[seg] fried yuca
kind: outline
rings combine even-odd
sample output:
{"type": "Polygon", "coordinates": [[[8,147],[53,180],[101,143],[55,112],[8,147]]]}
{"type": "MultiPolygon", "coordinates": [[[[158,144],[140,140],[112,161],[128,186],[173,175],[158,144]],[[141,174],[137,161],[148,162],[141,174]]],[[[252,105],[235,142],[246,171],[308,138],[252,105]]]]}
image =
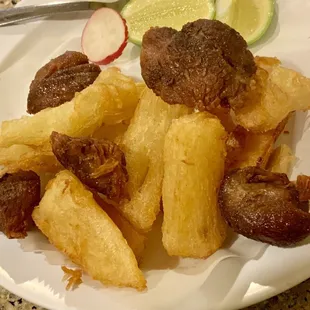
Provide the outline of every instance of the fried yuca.
{"type": "Polygon", "coordinates": [[[255,80],[252,84],[248,94],[246,103],[239,108],[234,110],[236,121],[243,127],[251,131],[259,132],[263,132],[271,130],[277,127],[279,123],[289,115],[293,111],[310,109],[310,79],[295,71],[282,67],[280,61],[274,58],[262,57],[256,57],[256,63],[258,67],[255,80]]]}
{"type": "Polygon", "coordinates": [[[52,152],[51,149],[42,147],[33,147],[25,145],[13,145],[9,147],[0,148],[0,165],[4,166],[3,172],[8,173],[14,173],[20,170],[28,171],[31,170],[37,173],[46,172],[51,173],[55,173],[61,170],[62,167],[52,152]]]}
{"type": "Polygon", "coordinates": [[[95,82],[81,92],[77,94],[73,100],[58,107],[45,109],[31,117],[25,116],[19,119],[8,121],[4,121],[1,126],[0,143],[0,147],[7,147],[16,144],[20,144],[40,146],[48,143],[51,132],[56,131],[74,137],[89,136],[104,123],[109,124],[114,124],[131,118],[139,99],[139,94],[135,82],[131,78],[123,76],[118,70],[107,69],[100,74],[95,82]]]}
{"type": "Polygon", "coordinates": [[[293,152],[289,146],[285,144],[283,144],[274,149],[273,151],[268,162],[267,166],[267,170],[268,170],[274,173],[284,173],[288,175],[291,171],[291,169],[296,158],[293,153],[293,152]]]}
{"type": "Polygon", "coordinates": [[[146,89],[143,93],[132,120],[123,138],[121,146],[126,158],[126,166],[129,176],[128,189],[130,197],[130,201],[119,206],[121,212],[140,232],[146,232],[150,230],[160,209],[161,190],[163,174],[163,148],[165,135],[173,119],[191,113],[191,109],[183,105],[169,105],[156,96],[151,89],[146,89]]]}
{"type": "Polygon", "coordinates": [[[261,133],[257,133],[248,131],[240,126],[237,126],[234,131],[230,133],[228,139],[226,143],[227,148],[226,169],[229,170],[236,168],[242,168],[250,166],[256,166],[261,168],[265,168],[272,152],[274,147],[275,143],[287,124],[288,118],[285,118],[275,129],[265,132],[261,133]]]}
{"type": "Polygon", "coordinates": [[[98,204],[107,214],[113,221],[121,231],[128,244],[134,253],[138,262],[139,262],[142,256],[146,243],[146,236],[142,234],[135,230],[135,229],[129,221],[123,217],[117,209],[110,205],[101,198],[98,194],[94,194],[94,198],[98,204]]]}
{"type": "Polygon", "coordinates": [[[117,144],[120,144],[124,136],[124,135],[128,128],[129,124],[129,119],[128,121],[124,121],[117,124],[109,125],[103,125],[92,134],[92,138],[101,139],[106,139],[112,141],[117,144]]]}
{"type": "Polygon", "coordinates": [[[142,273],[138,266],[134,253],[128,245],[121,232],[114,223],[93,198],[93,194],[85,188],[81,182],[72,174],[68,171],[61,171],[48,185],[45,193],[39,205],[34,210],[32,216],[35,223],[52,244],[65,254],[76,264],[80,266],[91,276],[95,279],[100,281],[104,284],[122,287],[132,287],[138,290],[143,290],[146,286],[146,282],[142,273]]]}
{"type": "Polygon", "coordinates": [[[185,116],[173,122],[165,138],[164,155],[164,176],[162,193],[164,216],[162,229],[163,235],[163,244],[169,255],[197,258],[206,258],[220,248],[226,237],[226,224],[220,213],[217,202],[217,192],[224,174],[224,169],[226,152],[225,147],[226,132],[218,119],[206,112],[202,112],[185,116]]]}

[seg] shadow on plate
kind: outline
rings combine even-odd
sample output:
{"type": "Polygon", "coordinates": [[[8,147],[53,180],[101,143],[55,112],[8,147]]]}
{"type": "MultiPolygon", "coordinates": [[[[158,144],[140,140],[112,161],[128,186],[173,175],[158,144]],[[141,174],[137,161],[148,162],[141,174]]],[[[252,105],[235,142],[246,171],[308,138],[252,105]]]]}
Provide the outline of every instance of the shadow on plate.
{"type": "Polygon", "coordinates": [[[61,269],[57,270],[57,272],[53,272],[48,268],[46,266],[36,255],[43,255],[49,265],[62,265],[66,264],[66,258],[51,245],[50,245],[45,237],[38,231],[31,231],[27,238],[18,240],[10,240],[10,244],[6,243],[3,247],[8,249],[0,255],[0,266],[4,269],[17,285],[30,281],[35,280],[40,283],[42,282],[45,289],[60,297],[63,297],[65,293],[65,283],[62,283],[62,276],[59,276],[61,269]],[[15,242],[17,245],[13,246],[15,242]]]}

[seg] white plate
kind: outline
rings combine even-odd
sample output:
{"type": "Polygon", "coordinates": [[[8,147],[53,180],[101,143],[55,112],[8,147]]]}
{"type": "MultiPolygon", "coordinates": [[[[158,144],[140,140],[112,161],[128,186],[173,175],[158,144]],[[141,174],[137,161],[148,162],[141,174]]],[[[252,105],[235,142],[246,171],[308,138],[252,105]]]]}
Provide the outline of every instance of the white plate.
{"type": "MultiPolygon", "coordinates": [[[[169,259],[161,247],[149,245],[143,269],[148,282],[149,290],[145,293],[138,293],[129,289],[105,289],[101,284],[85,276],[83,284],[74,291],[66,292],[62,281],[63,273],[59,267],[69,262],[60,253],[53,248],[39,232],[33,232],[24,240],[8,240],[0,233],[0,284],[16,294],[49,309],[66,310],[112,309],[119,310],[168,310],[236,309],[258,302],[293,286],[310,277],[310,244],[305,243],[295,248],[283,249],[262,244],[240,237],[227,243],[227,246],[205,261],[169,259]]],[[[29,84],[37,69],[51,58],[69,49],[80,50],[80,36],[88,14],[70,14],[32,23],[0,29],[0,121],[25,115],[27,95],[29,84]]],[[[277,19],[263,42],[253,48],[253,52],[263,55],[279,57],[285,64],[310,76],[310,17],[310,0],[278,0],[277,19]]],[[[310,149],[307,113],[298,113],[291,123],[289,140],[299,159],[293,173],[293,178],[299,173],[310,174],[309,147],[310,149]]],[[[140,77],[138,50],[135,46],[128,46],[123,57],[115,63],[127,74],[140,77]]],[[[22,4],[42,3],[42,0],[24,0],[22,4]]]]}

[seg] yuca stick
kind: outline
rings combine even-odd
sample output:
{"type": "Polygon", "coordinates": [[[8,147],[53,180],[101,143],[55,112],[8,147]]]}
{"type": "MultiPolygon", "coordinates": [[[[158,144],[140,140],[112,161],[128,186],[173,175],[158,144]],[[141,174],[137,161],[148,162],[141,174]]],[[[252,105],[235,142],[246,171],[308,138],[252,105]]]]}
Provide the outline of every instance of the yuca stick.
{"type": "Polygon", "coordinates": [[[164,176],[162,194],[164,215],[163,228],[163,244],[169,255],[197,258],[206,258],[216,251],[223,243],[226,237],[226,225],[220,213],[217,202],[217,192],[224,174],[224,169],[226,152],[225,147],[226,132],[218,119],[207,113],[203,112],[185,116],[173,122],[165,138],[164,155],[164,176]]]}
{"type": "Polygon", "coordinates": [[[1,127],[0,142],[0,147],[7,147],[16,144],[21,144],[33,146],[38,146],[47,145],[52,131],[56,131],[73,137],[86,136],[90,135],[103,124],[114,124],[131,118],[139,99],[139,94],[135,83],[131,78],[123,76],[120,72],[114,69],[112,69],[102,72],[94,83],[76,95],[73,100],[58,107],[45,109],[34,115],[33,117],[25,116],[19,119],[3,122],[1,127]]]}
{"type": "Polygon", "coordinates": [[[150,230],[160,209],[161,190],[163,175],[163,148],[165,135],[173,119],[192,112],[191,108],[181,105],[169,105],[156,96],[150,89],[146,89],[143,93],[130,125],[123,138],[122,147],[125,153],[126,161],[126,166],[129,176],[128,188],[131,200],[119,207],[120,212],[132,223],[138,231],[145,232],[150,230]]]}

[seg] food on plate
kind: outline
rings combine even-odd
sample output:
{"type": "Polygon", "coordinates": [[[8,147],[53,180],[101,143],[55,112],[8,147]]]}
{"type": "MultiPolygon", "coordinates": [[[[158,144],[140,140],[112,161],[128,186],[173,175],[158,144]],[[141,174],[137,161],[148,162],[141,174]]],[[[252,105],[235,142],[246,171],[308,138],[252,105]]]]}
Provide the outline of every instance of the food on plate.
{"type": "Polygon", "coordinates": [[[38,83],[44,79],[48,78],[56,72],[56,71],[84,64],[88,64],[88,60],[87,56],[82,53],[74,51],[68,51],[63,54],[53,59],[52,59],[45,65],[38,70],[35,76],[33,81],[31,82],[30,89],[32,89],[36,87],[38,83]]]}
{"type": "Polygon", "coordinates": [[[296,187],[299,193],[299,200],[303,202],[308,202],[310,199],[310,177],[305,175],[300,175],[297,177],[296,186],[296,187]]]}
{"type": "Polygon", "coordinates": [[[238,125],[229,135],[226,144],[228,153],[226,163],[226,170],[251,166],[256,166],[261,168],[265,168],[271,154],[273,150],[274,145],[280,135],[284,129],[287,122],[288,118],[285,118],[275,129],[265,132],[261,133],[257,133],[249,131],[238,125]]]}
{"type": "Polygon", "coordinates": [[[100,67],[92,64],[88,64],[86,65],[81,65],[68,69],[58,71],[50,77],[41,81],[34,89],[30,90],[28,97],[27,112],[31,114],[34,114],[46,108],[52,107],[56,107],[73,99],[76,93],[81,91],[93,83],[101,71],[100,67]]]}
{"type": "Polygon", "coordinates": [[[116,124],[122,121],[131,119],[134,113],[139,100],[141,95],[142,89],[144,85],[143,83],[137,83],[130,77],[122,74],[118,68],[114,67],[110,67],[102,72],[98,77],[95,82],[96,85],[98,83],[108,85],[110,93],[114,96],[113,99],[119,102],[114,104],[117,104],[120,111],[119,114],[115,114],[114,118],[112,114],[104,120],[104,124],[109,125],[116,124]]]}
{"type": "Polygon", "coordinates": [[[218,21],[202,19],[184,25],[180,32],[171,28],[152,28],[146,32],[143,38],[141,54],[141,65],[142,75],[148,87],[169,104],[183,104],[203,110],[211,110],[219,105],[224,106],[236,107],[241,104],[247,89],[256,72],[256,67],[253,56],[247,48],[246,41],[233,29],[218,21]]]}
{"type": "Polygon", "coordinates": [[[221,247],[226,238],[227,227],[218,207],[217,195],[224,173],[226,150],[225,142],[226,132],[218,119],[206,112],[202,112],[181,117],[173,122],[165,138],[164,155],[164,174],[162,194],[164,219],[162,228],[163,236],[163,244],[169,255],[197,258],[206,258],[212,254],[221,247]]]}
{"type": "Polygon", "coordinates": [[[139,264],[142,257],[143,252],[145,248],[147,239],[145,235],[141,233],[139,233],[127,219],[125,219],[115,207],[109,204],[97,194],[94,192],[94,198],[99,206],[103,209],[112,220],[115,223],[122,233],[128,244],[134,253],[139,264]]]}
{"type": "MultiPolygon", "coordinates": [[[[218,21],[201,19],[176,28],[160,27],[151,28],[144,34],[141,54],[142,84],[122,74],[118,68],[111,67],[101,72],[98,64],[90,64],[88,59],[99,64],[107,64],[120,56],[127,43],[127,26],[122,17],[112,9],[104,8],[93,13],[84,30],[82,44],[85,53],[68,52],[52,60],[39,70],[31,84],[28,99],[28,111],[35,115],[2,122],[0,134],[0,229],[10,238],[24,238],[33,221],[49,241],[81,268],[77,270],[61,267],[68,278],[67,290],[81,284],[82,271],[104,284],[121,287],[131,287],[143,292],[147,283],[138,264],[142,261],[148,235],[159,213],[163,212],[162,243],[169,255],[190,258],[207,258],[223,246],[230,225],[234,231],[252,239],[279,246],[292,246],[310,235],[310,215],[305,208],[310,198],[310,176],[299,176],[296,182],[290,182],[287,175],[276,171],[288,173],[293,154],[285,144],[273,151],[277,140],[293,111],[310,109],[310,80],[295,71],[284,68],[277,58],[253,57],[241,35],[229,26],[218,21]],[[47,180],[49,184],[40,192],[47,180]]],[[[150,16],[149,21],[141,21],[144,12],[134,11],[139,6],[148,12],[161,4],[170,8],[176,5],[160,0],[156,2],[132,0],[122,12],[130,17],[137,15],[136,24],[141,23],[141,28],[134,33],[132,18],[129,28],[133,38],[137,38],[143,25],[163,16],[150,16]]],[[[205,10],[209,10],[215,3],[207,0],[205,10]]],[[[181,19],[193,13],[185,11],[181,19]]],[[[196,8],[201,7],[203,2],[197,1],[196,8]]],[[[184,7],[186,1],[178,0],[184,7]]]]}
{"type": "Polygon", "coordinates": [[[92,134],[92,138],[99,139],[106,139],[112,141],[117,144],[120,144],[126,131],[127,131],[129,124],[129,119],[128,121],[124,121],[114,125],[104,125],[97,130],[92,134]]]}
{"type": "Polygon", "coordinates": [[[221,122],[227,132],[230,133],[234,131],[237,126],[233,118],[233,116],[229,107],[222,107],[220,106],[210,111],[209,112],[217,117],[221,122]]]}
{"type": "Polygon", "coordinates": [[[217,19],[227,24],[239,32],[249,45],[253,44],[257,41],[265,34],[269,27],[273,18],[275,9],[275,0],[254,0],[238,1],[216,0],[216,19],[217,19]]]}
{"type": "Polygon", "coordinates": [[[32,223],[31,215],[34,208],[40,201],[40,179],[38,175],[31,171],[20,171],[13,174],[5,174],[0,180],[0,231],[4,232],[8,238],[23,238],[27,236],[27,230],[31,227],[32,223]]]}
{"type": "Polygon", "coordinates": [[[290,182],[286,174],[278,173],[274,173],[255,167],[246,167],[246,168],[231,170],[225,177],[222,183],[219,193],[219,205],[224,218],[234,231],[252,239],[278,246],[288,246],[293,245],[307,237],[310,233],[310,214],[301,209],[302,205],[300,200],[298,191],[294,183],[290,182]]]}
{"type": "Polygon", "coordinates": [[[281,62],[274,58],[256,57],[256,61],[258,69],[254,79],[250,85],[247,96],[243,106],[241,105],[234,110],[236,122],[245,128],[252,131],[259,132],[264,132],[276,128],[280,122],[288,116],[292,111],[305,110],[310,109],[310,79],[304,76],[299,73],[281,66],[281,62]]]}
{"type": "Polygon", "coordinates": [[[161,191],[163,175],[163,151],[164,139],[172,120],[184,115],[191,113],[191,109],[183,105],[170,106],[154,94],[150,89],[146,89],[143,93],[134,115],[122,141],[121,147],[125,154],[126,160],[126,166],[129,176],[128,189],[130,200],[119,205],[118,208],[123,215],[131,222],[138,231],[143,232],[150,231],[160,209],[161,191]]]}
{"type": "Polygon", "coordinates": [[[274,149],[269,159],[267,166],[267,170],[277,173],[284,173],[288,175],[290,172],[293,164],[296,158],[293,153],[291,149],[288,145],[284,144],[283,144],[274,149]]]}
{"type": "Polygon", "coordinates": [[[49,146],[47,147],[39,147],[23,145],[15,145],[15,144],[9,147],[0,148],[0,164],[4,167],[0,173],[14,173],[22,170],[26,171],[31,170],[37,173],[46,172],[55,173],[61,170],[61,166],[59,162],[58,162],[49,146]]]}
{"type": "Polygon", "coordinates": [[[35,77],[30,86],[27,103],[27,113],[34,114],[44,109],[50,107],[55,107],[73,99],[74,95],[93,83],[101,71],[100,67],[93,64],[89,64],[87,56],[78,52],[68,51],[52,60],[44,66],[36,73],[35,77]]]}
{"type": "Polygon", "coordinates": [[[74,137],[89,136],[96,130],[101,127],[103,123],[110,124],[115,124],[127,119],[131,118],[139,99],[139,95],[134,80],[128,77],[124,77],[119,70],[113,69],[108,69],[101,73],[96,81],[81,92],[76,95],[72,101],[65,103],[60,106],[43,110],[31,117],[25,116],[19,119],[2,122],[0,137],[0,147],[8,147],[15,144],[22,144],[32,146],[40,146],[49,144],[49,139],[52,132],[55,131],[74,137]],[[109,80],[105,81],[105,76],[109,76],[109,80]]]}
{"type": "Polygon", "coordinates": [[[144,33],[152,27],[159,26],[165,26],[174,28],[180,30],[185,23],[202,18],[214,19],[215,9],[214,0],[176,0],[172,1],[162,0],[131,0],[123,9],[121,13],[126,20],[129,30],[129,39],[133,42],[140,45],[141,44],[144,33]]]}
{"type": "Polygon", "coordinates": [[[138,266],[137,261],[133,252],[128,245],[121,232],[109,217],[95,201],[91,192],[87,190],[81,182],[72,174],[67,170],[62,171],[49,183],[45,193],[40,203],[33,211],[32,216],[35,223],[52,244],[65,254],[76,264],[89,274],[93,278],[102,282],[103,284],[121,287],[132,287],[138,290],[144,290],[146,286],[146,282],[142,273],[138,266]]]}
{"type": "Polygon", "coordinates": [[[62,134],[56,132],[52,132],[51,139],[52,150],[61,165],[76,175],[80,179],[82,183],[113,200],[119,202],[127,197],[126,186],[128,179],[125,156],[121,149],[114,143],[108,140],[87,138],[75,138],[62,134]]]}
{"type": "Polygon", "coordinates": [[[128,30],[126,22],[118,12],[109,8],[101,8],[94,12],[88,21],[83,31],[81,42],[83,51],[92,62],[102,65],[106,65],[120,57],[127,44],[128,36],[128,30]]]}
{"type": "Polygon", "coordinates": [[[64,276],[63,281],[68,281],[67,285],[66,286],[66,290],[68,290],[72,289],[76,287],[80,284],[82,283],[82,270],[80,269],[75,269],[75,270],[65,267],[67,266],[63,266],[61,267],[64,273],[64,276]]]}
{"type": "Polygon", "coordinates": [[[179,31],[165,27],[155,27],[146,32],[143,38],[141,56],[141,65],[142,75],[148,87],[169,104],[185,104],[201,111],[206,110],[211,112],[219,106],[230,108],[233,112],[236,123],[248,130],[255,132],[264,132],[274,129],[293,111],[310,109],[310,80],[299,73],[283,67],[276,58],[257,57],[255,61],[244,40],[237,32],[228,26],[218,21],[206,20],[199,20],[187,24],[179,31]]]}

